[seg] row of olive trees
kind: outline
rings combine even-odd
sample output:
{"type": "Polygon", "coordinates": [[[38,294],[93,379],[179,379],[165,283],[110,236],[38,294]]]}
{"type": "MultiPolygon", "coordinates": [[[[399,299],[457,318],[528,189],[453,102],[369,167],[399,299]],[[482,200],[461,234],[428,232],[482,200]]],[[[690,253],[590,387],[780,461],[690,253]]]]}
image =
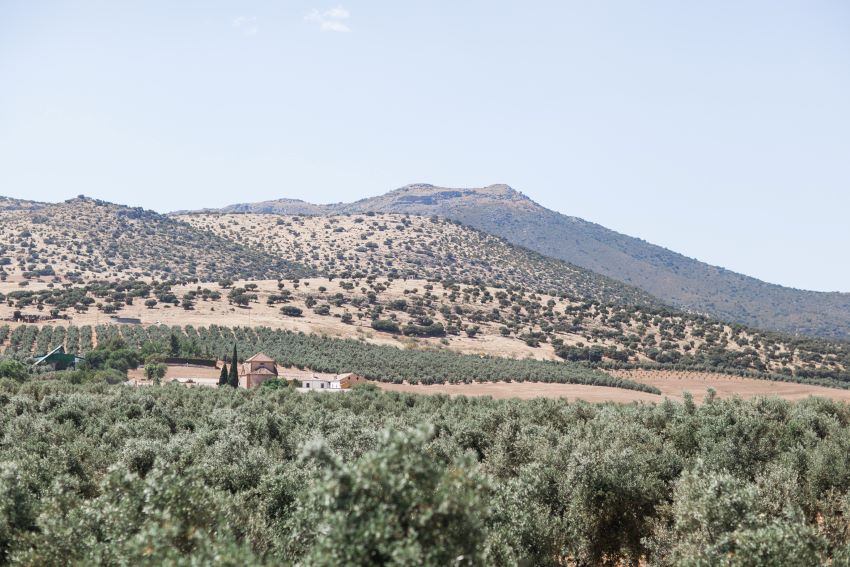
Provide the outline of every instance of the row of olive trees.
{"type": "Polygon", "coordinates": [[[384,394],[365,387],[344,395],[302,395],[290,389],[236,390],[73,385],[60,380],[20,383],[0,380],[0,419],[7,441],[0,446],[0,562],[40,565],[91,564],[521,565],[848,565],[850,547],[846,518],[850,511],[850,407],[817,398],[795,404],[778,400],[685,402],[654,405],[593,405],[552,400],[515,401],[384,394]]]}
{"type": "MultiPolygon", "coordinates": [[[[129,347],[139,349],[144,360],[153,354],[190,357],[197,356],[225,358],[235,344],[247,356],[263,350],[286,367],[308,368],[320,372],[355,372],[370,379],[396,382],[409,381],[415,383],[453,383],[477,381],[527,381],[600,385],[657,393],[657,388],[617,377],[573,363],[468,355],[447,351],[404,350],[393,347],[266,328],[230,327],[184,327],[159,325],[151,327],[100,325],[94,329],[99,344],[120,339],[129,347]]],[[[16,327],[12,334],[12,352],[29,357],[40,332],[56,333],[51,327],[24,326],[16,327]]],[[[80,340],[79,350],[85,352],[92,349],[92,327],[85,326],[73,335],[80,340]]],[[[44,343],[54,345],[49,339],[44,343]]]]}

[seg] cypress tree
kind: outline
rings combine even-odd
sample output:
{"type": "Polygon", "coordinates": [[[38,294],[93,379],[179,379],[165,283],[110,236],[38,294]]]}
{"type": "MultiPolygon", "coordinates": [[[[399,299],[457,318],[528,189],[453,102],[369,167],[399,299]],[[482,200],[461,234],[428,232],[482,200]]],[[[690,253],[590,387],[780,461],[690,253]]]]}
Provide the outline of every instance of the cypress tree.
{"type": "Polygon", "coordinates": [[[223,362],[223,364],[220,375],[218,383],[219,387],[227,385],[229,380],[229,375],[228,368],[226,362],[223,362]]]}
{"type": "Polygon", "coordinates": [[[238,388],[239,384],[238,373],[238,357],[237,352],[236,345],[234,344],[229,377],[229,385],[234,388],[238,388]]]}

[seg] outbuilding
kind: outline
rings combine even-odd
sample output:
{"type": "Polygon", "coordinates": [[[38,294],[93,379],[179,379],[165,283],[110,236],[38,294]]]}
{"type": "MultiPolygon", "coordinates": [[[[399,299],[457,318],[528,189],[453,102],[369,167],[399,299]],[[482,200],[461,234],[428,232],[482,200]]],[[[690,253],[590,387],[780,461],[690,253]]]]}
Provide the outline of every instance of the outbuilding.
{"type": "Polygon", "coordinates": [[[61,345],[55,348],[45,355],[37,356],[33,364],[33,368],[41,366],[48,366],[54,370],[63,370],[72,367],[76,367],[77,364],[83,361],[83,358],[72,354],[66,354],[63,346],[61,345]]]}
{"type": "Polygon", "coordinates": [[[337,391],[350,389],[354,384],[365,383],[366,379],[361,376],[354,373],[346,373],[333,376],[318,376],[314,375],[308,378],[301,378],[301,387],[305,390],[332,390],[337,391]]]}

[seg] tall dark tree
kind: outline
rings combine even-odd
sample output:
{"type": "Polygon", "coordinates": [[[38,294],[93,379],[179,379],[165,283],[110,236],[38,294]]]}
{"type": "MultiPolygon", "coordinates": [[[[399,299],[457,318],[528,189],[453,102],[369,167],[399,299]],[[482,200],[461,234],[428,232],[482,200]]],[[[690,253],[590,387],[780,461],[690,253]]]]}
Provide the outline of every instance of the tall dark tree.
{"type": "Polygon", "coordinates": [[[229,375],[228,368],[226,362],[223,363],[218,383],[219,388],[220,387],[228,385],[229,381],[229,375]]]}
{"type": "Polygon", "coordinates": [[[170,336],[170,350],[172,356],[179,356],[180,352],[180,348],[179,341],[176,335],[173,332],[170,336]]]}
{"type": "Polygon", "coordinates": [[[229,377],[229,385],[234,388],[238,388],[239,384],[238,373],[238,356],[237,352],[236,345],[234,344],[230,370],[229,377]]]}

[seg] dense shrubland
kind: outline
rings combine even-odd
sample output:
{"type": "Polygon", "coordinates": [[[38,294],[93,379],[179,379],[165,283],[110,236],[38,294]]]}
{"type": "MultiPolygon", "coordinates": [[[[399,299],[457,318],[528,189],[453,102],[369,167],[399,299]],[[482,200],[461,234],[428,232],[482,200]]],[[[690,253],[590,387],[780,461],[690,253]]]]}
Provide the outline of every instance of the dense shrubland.
{"type": "Polygon", "coordinates": [[[705,404],[593,405],[550,400],[514,401],[385,394],[366,388],[343,395],[303,395],[288,389],[239,390],[91,385],[75,386],[61,380],[19,383],[0,380],[0,553],[5,561],[31,565],[102,564],[260,564],[553,565],[788,565],[849,564],[847,517],[850,512],[850,408],[818,398],[794,404],[774,399],[720,401],[709,397],[705,404]]]}

